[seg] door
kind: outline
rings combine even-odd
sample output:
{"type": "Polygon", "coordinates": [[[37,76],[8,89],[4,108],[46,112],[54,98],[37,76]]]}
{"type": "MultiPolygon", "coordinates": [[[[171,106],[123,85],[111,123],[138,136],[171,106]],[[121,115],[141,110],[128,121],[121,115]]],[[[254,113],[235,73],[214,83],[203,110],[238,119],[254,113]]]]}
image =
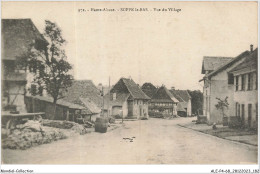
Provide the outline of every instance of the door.
{"type": "Polygon", "coordinates": [[[127,101],[128,105],[128,116],[130,116],[130,117],[134,115],[134,110],[133,112],[134,108],[134,101],[133,100],[129,100],[127,101]]]}
{"type": "Polygon", "coordinates": [[[252,113],[252,104],[248,104],[248,127],[250,128],[251,127],[252,113]]]}

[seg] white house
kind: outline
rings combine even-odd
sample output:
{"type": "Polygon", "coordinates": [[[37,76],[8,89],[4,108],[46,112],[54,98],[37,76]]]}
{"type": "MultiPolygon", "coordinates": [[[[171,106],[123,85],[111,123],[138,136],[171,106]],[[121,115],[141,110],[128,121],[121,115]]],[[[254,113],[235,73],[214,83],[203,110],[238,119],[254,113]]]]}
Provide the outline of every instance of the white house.
{"type": "Polygon", "coordinates": [[[257,128],[258,118],[258,83],[257,79],[258,69],[257,64],[258,66],[258,49],[256,49],[255,51],[248,56],[247,57],[244,61],[235,67],[231,70],[230,69],[230,73],[234,75],[234,80],[233,91],[234,95],[233,98],[235,105],[235,111],[234,109],[235,115],[232,116],[240,117],[241,123],[242,123],[242,127],[253,128],[257,128]]]}
{"type": "MultiPolygon", "coordinates": [[[[204,82],[203,93],[203,115],[207,116],[207,120],[209,124],[216,123],[222,123],[222,121],[223,117],[219,110],[218,111],[215,105],[219,102],[216,98],[225,99],[225,97],[228,97],[229,108],[225,112],[226,116],[231,116],[235,115],[235,103],[233,99],[234,93],[233,87],[234,85],[234,77],[232,73],[229,71],[238,65],[246,59],[246,58],[250,53],[249,51],[245,51],[236,57],[232,59],[233,58],[224,58],[224,60],[221,59],[223,58],[217,58],[222,61],[219,65],[212,63],[214,64],[214,68],[215,69],[211,70],[206,69],[207,65],[206,67],[205,61],[203,61],[202,69],[202,73],[206,73],[205,74],[204,78],[201,80],[199,80],[204,82]]],[[[253,47],[251,45],[251,52],[253,51],[253,47]]],[[[206,63],[210,65],[210,62],[206,63]]]]}

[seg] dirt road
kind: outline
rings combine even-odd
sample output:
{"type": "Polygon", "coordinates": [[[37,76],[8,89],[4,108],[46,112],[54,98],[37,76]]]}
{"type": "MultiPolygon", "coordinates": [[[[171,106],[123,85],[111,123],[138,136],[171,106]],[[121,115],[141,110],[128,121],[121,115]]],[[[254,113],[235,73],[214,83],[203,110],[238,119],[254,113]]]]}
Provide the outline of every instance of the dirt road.
{"type": "Polygon", "coordinates": [[[19,150],[2,150],[2,159],[3,163],[14,164],[248,164],[257,163],[257,148],[253,146],[236,143],[208,135],[178,126],[178,123],[190,122],[193,118],[178,118],[171,120],[156,119],[133,121],[125,122],[125,126],[114,130],[105,134],[97,133],[93,133],[59,141],[50,144],[46,144],[23,151],[19,150]],[[132,142],[128,139],[123,138],[133,138],[132,142]]]}

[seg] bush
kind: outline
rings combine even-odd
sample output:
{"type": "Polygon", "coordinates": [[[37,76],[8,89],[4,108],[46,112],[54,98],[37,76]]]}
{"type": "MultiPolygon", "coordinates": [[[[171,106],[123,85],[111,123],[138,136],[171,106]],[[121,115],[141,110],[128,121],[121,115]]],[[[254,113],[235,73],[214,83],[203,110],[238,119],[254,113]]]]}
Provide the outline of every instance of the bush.
{"type": "Polygon", "coordinates": [[[242,126],[242,122],[240,117],[235,116],[231,116],[229,117],[228,126],[231,128],[241,128],[242,126]]]}

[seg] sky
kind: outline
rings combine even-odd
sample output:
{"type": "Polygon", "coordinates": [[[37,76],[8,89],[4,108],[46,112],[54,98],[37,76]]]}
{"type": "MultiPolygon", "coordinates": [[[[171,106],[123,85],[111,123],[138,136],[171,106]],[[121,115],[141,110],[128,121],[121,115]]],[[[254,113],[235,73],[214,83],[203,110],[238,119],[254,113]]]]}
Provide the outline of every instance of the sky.
{"type": "Polygon", "coordinates": [[[62,30],[62,33],[67,42],[66,46],[64,47],[68,57],[68,61],[73,65],[73,72],[74,78],[79,80],[90,79],[97,85],[101,83],[108,86],[110,76],[112,86],[122,77],[128,78],[130,77],[137,83],[141,85],[146,82],[150,82],[156,86],[164,85],[169,88],[174,86],[177,89],[202,90],[203,83],[198,81],[204,76],[201,73],[203,56],[221,56],[234,57],[246,50],[249,50],[251,44],[257,47],[258,40],[257,11],[257,2],[2,2],[2,18],[31,18],[34,23],[41,33],[44,28],[44,20],[49,20],[56,23],[62,30]],[[150,11],[136,11],[132,12],[120,11],[120,8],[148,8],[150,11]],[[169,8],[181,9],[181,11],[154,11],[154,8],[158,9],[169,8]],[[117,11],[91,11],[91,7],[96,9],[103,8],[114,9],[117,11]],[[79,9],[85,9],[87,12],[79,12],[79,9]]]}

